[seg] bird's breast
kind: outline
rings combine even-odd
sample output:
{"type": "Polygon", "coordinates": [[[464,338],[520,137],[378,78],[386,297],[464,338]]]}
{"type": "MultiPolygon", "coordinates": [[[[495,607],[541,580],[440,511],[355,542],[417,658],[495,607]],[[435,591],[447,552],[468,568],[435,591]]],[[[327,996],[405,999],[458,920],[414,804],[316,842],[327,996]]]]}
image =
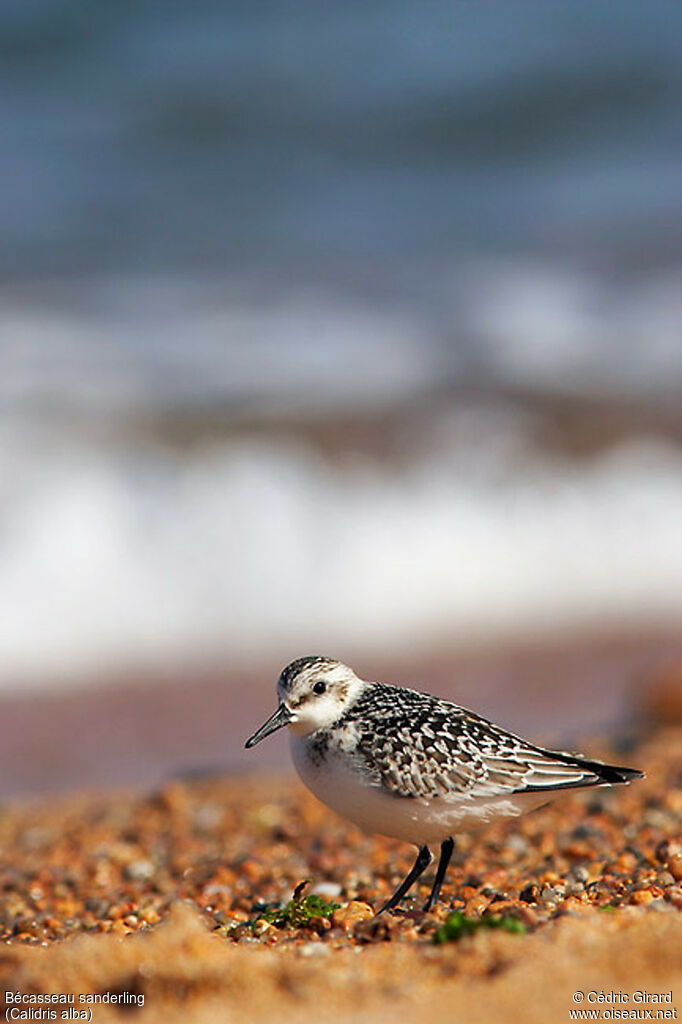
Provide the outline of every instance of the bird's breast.
{"type": "Polygon", "coordinates": [[[402,796],[388,789],[349,753],[327,741],[291,735],[291,750],[296,769],[302,781],[320,801],[367,833],[385,835],[419,845],[440,842],[461,832],[476,830],[496,820],[517,816],[548,801],[548,794],[502,794],[476,798],[460,794],[430,798],[402,796]]]}

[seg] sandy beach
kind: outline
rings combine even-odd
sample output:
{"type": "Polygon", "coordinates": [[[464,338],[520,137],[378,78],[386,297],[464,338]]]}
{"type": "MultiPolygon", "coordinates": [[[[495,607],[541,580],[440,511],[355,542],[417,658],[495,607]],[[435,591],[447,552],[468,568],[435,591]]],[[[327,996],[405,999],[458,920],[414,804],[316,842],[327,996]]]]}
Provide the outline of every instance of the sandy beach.
{"type": "MultiPolygon", "coordinates": [[[[620,1009],[674,1010],[682,1000],[682,728],[662,726],[625,753],[593,740],[587,753],[645,768],[647,780],[622,788],[568,796],[514,823],[460,839],[439,907],[426,916],[418,909],[428,890],[430,875],[397,914],[376,918],[371,914],[409,866],[411,848],[393,841],[364,836],[328,812],[290,778],[175,780],[149,793],[101,792],[4,805],[0,818],[1,865],[0,974],[6,1007],[18,1009],[17,996],[74,995],[73,1011],[90,1009],[94,1021],[116,1020],[124,1010],[148,1021],[254,1020],[263,1017],[300,1021],[338,1019],[428,1021],[436,1015],[462,1021],[567,1021],[572,1009],[598,1006],[592,993],[610,993],[620,1009]],[[271,923],[273,908],[284,905],[303,881],[331,907],[298,926],[271,923]],[[480,926],[451,941],[435,941],[452,908],[480,926]],[[660,1002],[640,1002],[652,992],[660,1002]]],[[[57,1018],[68,1004],[55,1003],[57,1018]]]]}

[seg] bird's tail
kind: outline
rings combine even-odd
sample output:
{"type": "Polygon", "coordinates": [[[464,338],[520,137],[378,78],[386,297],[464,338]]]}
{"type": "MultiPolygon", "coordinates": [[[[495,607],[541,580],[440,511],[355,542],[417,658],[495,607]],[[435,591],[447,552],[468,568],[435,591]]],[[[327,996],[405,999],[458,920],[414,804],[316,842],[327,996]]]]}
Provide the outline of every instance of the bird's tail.
{"type": "Polygon", "coordinates": [[[554,753],[556,758],[592,774],[596,777],[594,784],[604,783],[609,784],[624,784],[637,779],[645,778],[645,773],[637,769],[621,766],[615,766],[570,755],[561,755],[554,753]]]}

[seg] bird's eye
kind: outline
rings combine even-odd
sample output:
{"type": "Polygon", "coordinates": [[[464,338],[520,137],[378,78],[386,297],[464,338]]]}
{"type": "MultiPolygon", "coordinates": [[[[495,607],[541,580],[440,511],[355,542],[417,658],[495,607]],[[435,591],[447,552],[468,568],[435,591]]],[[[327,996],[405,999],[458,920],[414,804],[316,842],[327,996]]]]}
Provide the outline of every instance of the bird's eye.
{"type": "Polygon", "coordinates": [[[323,681],[319,681],[314,684],[312,689],[315,694],[319,695],[323,694],[326,690],[326,685],[323,681]]]}

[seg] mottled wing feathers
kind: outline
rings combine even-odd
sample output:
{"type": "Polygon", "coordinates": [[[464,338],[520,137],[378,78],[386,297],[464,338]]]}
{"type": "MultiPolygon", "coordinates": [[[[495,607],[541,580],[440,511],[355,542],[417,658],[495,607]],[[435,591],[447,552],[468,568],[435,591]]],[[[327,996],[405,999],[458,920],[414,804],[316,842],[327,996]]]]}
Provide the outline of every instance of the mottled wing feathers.
{"type": "Polygon", "coordinates": [[[642,774],[630,769],[621,769],[535,746],[452,703],[421,693],[383,684],[371,684],[343,717],[356,728],[358,737],[356,755],[373,782],[398,796],[429,798],[476,798],[497,795],[571,788],[627,781],[642,774]]]}
{"type": "Polygon", "coordinates": [[[637,778],[644,778],[644,773],[635,769],[605,764],[585,759],[579,756],[546,750],[529,746],[531,753],[530,761],[532,772],[525,780],[524,791],[536,791],[548,788],[564,788],[611,784],[625,783],[637,778]],[[537,751],[541,758],[540,763],[532,760],[532,751],[537,751]]]}

